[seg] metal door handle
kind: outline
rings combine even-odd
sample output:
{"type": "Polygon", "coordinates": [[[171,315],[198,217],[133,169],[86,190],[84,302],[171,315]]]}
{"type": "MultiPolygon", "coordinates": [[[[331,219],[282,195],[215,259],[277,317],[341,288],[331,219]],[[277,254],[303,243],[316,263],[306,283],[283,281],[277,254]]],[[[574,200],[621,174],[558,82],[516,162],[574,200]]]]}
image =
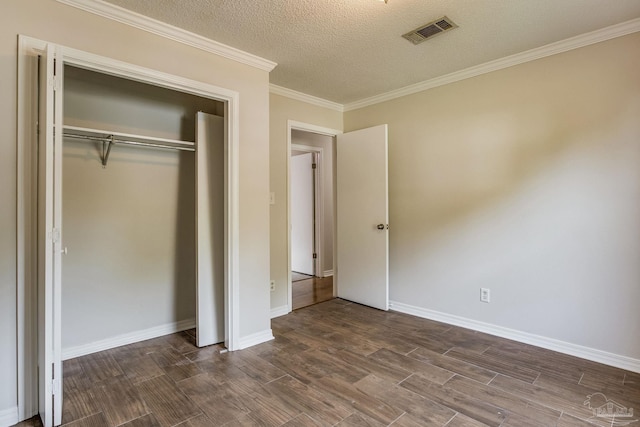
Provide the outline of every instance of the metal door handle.
{"type": "Polygon", "coordinates": [[[384,230],[385,227],[384,224],[378,224],[377,227],[378,230],[384,230]]]}

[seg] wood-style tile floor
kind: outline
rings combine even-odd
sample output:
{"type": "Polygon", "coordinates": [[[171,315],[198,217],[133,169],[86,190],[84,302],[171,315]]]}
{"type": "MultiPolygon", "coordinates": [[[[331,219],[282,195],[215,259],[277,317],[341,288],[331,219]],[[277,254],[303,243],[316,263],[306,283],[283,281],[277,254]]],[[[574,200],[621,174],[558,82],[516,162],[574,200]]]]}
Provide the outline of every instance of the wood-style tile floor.
{"type": "MultiPolygon", "coordinates": [[[[604,403],[603,397],[635,411],[635,420],[640,414],[640,374],[634,373],[476,332],[398,313],[380,311],[334,298],[272,320],[275,340],[241,351],[221,354],[218,346],[197,349],[191,333],[179,333],[66,361],[64,367],[64,424],[70,426],[243,426],[250,425],[273,426],[442,426],[453,427],[498,426],[574,426],[613,425],[602,418],[593,418],[593,411],[583,403],[591,397],[592,406],[604,403]]],[[[38,426],[36,419],[19,426],[38,426]]]]}
{"type": "Polygon", "coordinates": [[[324,278],[313,277],[292,282],[292,309],[295,310],[332,299],[333,297],[333,277],[329,276],[324,278]]]}
{"type": "Polygon", "coordinates": [[[297,272],[293,271],[291,273],[292,278],[292,282],[294,282],[302,280],[314,278],[315,276],[297,272]]]}

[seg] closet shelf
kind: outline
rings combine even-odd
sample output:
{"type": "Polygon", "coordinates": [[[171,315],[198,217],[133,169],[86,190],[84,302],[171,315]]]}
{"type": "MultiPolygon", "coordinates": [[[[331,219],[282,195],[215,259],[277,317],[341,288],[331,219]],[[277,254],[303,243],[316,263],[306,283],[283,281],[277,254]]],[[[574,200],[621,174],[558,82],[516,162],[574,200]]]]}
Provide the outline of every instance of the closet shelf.
{"type": "Polygon", "coordinates": [[[119,144],[129,145],[152,148],[185,151],[195,151],[195,143],[193,142],[171,139],[139,135],[101,130],[72,126],[63,126],[63,136],[90,142],[102,142],[102,148],[101,159],[103,167],[106,167],[112,146],[119,144]]]}

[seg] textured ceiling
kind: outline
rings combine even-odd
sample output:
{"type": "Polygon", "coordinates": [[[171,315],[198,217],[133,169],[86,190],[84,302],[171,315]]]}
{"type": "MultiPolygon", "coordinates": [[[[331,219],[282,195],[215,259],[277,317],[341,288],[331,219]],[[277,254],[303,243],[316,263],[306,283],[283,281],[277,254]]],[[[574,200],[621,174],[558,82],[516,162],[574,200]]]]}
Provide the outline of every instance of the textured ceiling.
{"type": "Polygon", "coordinates": [[[388,4],[373,0],[106,0],[111,3],[276,62],[278,66],[271,72],[271,83],[339,103],[345,104],[404,87],[476,65],[640,17],[640,0],[389,0],[388,4]],[[415,46],[400,35],[445,14],[460,27],[415,46]]]}

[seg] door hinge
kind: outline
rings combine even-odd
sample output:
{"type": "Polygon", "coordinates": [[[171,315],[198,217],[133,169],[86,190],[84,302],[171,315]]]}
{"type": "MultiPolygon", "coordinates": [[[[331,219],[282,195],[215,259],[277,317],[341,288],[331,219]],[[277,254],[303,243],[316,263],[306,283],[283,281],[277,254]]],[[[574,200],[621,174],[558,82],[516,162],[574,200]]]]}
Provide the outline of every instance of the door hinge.
{"type": "Polygon", "coordinates": [[[53,88],[54,91],[60,91],[62,84],[62,79],[58,76],[50,76],[47,80],[48,86],[52,88],[53,88]]]}
{"type": "Polygon", "coordinates": [[[48,384],[49,390],[46,391],[50,391],[52,395],[59,395],[60,393],[61,383],[60,379],[52,379],[50,383],[48,384]]]}
{"type": "Polygon", "coordinates": [[[316,163],[312,163],[312,169],[316,169],[317,168],[317,164],[316,163]]]}
{"type": "Polygon", "coordinates": [[[313,253],[313,259],[317,259],[317,253],[313,253]]]}
{"type": "Polygon", "coordinates": [[[54,228],[53,228],[51,232],[51,241],[52,239],[53,243],[58,243],[59,241],[60,243],[61,237],[60,229],[54,228]]]}

